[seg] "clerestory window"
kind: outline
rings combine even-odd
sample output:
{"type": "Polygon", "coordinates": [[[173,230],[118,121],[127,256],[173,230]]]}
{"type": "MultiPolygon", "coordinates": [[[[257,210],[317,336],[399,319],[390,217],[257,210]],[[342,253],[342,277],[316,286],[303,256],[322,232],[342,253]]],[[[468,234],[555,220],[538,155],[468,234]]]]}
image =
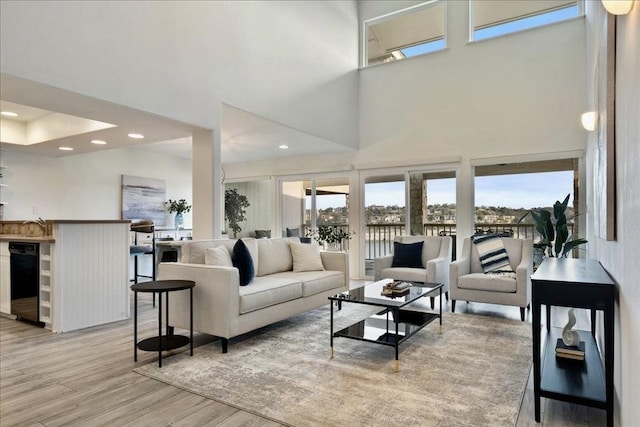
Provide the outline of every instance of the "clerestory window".
{"type": "Polygon", "coordinates": [[[444,1],[434,0],[372,19],[364,21],[364,56],[363,65],[366,66],[396,61],[415,56],[426,54],[446,48],[445,25],[445,14],[446,6],[444,1]]]}
{"type": "Polygon", "coordinates": [[[575,0],[469,0],[470,30],[470,41],[477,41],[500,36],[524,30],[571,19],[583,15],[582,2],[575,0]]]}

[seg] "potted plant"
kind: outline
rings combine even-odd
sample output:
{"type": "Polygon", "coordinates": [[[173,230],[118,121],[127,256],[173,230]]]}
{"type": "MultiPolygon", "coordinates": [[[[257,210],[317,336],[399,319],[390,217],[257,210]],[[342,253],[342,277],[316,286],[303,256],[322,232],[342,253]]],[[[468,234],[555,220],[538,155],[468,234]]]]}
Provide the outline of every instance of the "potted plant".
{"type": "Polygon", "coordinates": [[[312,237],[321,245],[326,245],[327,249],[336,250],[342,250],[342,243],[346,238],[348,241],[355,232],[345,232],[340,226],[320,225],[317,230],[313,230],[307,234],[308,237],[312,237]]]}
{"type": "Polygon", "coordinates": [[[250,204],[246,196],[238,193],[237,189],[227,189],[225,192],[225,218],[229,224],[229,228],[233,231],[234,239],[237,235],[241,230],[239,223],[245,220],[246,208],[250,206],[250,204]]]}
{"type": "Polygon", "coordinates": [[[543,209],[531,210],[521,217],[519,223],[530,213],[534,221],[536,231],[540,234],[541,239],[534,244],[534,248],[542,251],[542,256],[557,257],[566,257],[569,252],[576,247],[587,242],[587,240],[582,238],[575,238],[569,235],[569,231],[567,225],[566,211],[570,195],[569,193],[563,202],[556,201],[553,206],[553,214],[547,210],[543,209]]]}
{"type": "Polygon", "coordinates": [[[183,213],[186,213],[191,211],[192,206],[187,203],[185,199],[175,200],[170,199],[164,204],[167,208],[169,213],[176,212],[175,219],[175,229],[182,229],[184,225],[183,213]]]}

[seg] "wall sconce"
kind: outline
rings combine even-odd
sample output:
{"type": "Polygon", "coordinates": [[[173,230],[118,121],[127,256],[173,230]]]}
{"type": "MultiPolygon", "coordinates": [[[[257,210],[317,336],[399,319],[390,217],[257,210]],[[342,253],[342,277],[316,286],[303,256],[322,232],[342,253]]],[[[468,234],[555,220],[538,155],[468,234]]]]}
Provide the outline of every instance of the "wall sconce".
{"type": "Polygon", "coordinates": [[[634,0],[601,0],[604,7],[608,12],[614,15],[624,15],[630,12],[633,6],[634,0]]]}
{"type": "Polygon", "coordinates": [[[595,130],[596,126],[597,113],[594,111],[588,111],[590,112],[586,112],[581,115],[581,123],[585,130],[590,131],[590,132],[595,130]]]}

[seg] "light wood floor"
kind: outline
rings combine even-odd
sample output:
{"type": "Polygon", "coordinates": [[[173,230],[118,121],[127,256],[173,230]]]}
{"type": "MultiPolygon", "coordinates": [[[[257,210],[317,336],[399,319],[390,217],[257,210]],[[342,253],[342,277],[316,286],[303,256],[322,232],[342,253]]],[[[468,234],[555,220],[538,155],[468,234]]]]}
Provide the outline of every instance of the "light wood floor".
{"type": "MultiPolygon", "coordinates": [[[[132,372],[133,368],[156,360],[156,354],[138,351],[138,363],[133,362],[133,320],[123,321],[70,333],[58,334],[7,318],[0,318],[0,423],[2,427],[21,426],[273,426],[278,424],[260,417],[190,393],[132,372]]],[[[545,399],[542,402],[542,422],[538,425],[533,418],[533,385],[530,377],[516,426],[600,426],[605,424],[604,411],[545,399]]],[[[153,336],[157,331],[157,312],[152,307],[150,295],[141,294],[139,298],[139,332],[142,337],[153,336]]],[[[519,319],[519,309],[459,301],[456,311],[508,318],[519,319]]],[[[553,323],[561,326],[567,316],[558,309],[553,311],[553,323]]],[[[589,329],[587,313],[579,313],[579,329],[589,329]]],[[[211,342],[211,337],[196,333],[196,346],[211,342]]]]}

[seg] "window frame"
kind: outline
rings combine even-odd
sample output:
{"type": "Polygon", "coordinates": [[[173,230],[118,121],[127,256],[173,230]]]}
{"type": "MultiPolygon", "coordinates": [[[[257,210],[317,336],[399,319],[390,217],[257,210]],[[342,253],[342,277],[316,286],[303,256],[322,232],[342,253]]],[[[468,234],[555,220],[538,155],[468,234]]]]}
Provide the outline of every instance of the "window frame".
{"type": "MultiPolygon", "coordinates": [[[[421,57],[433,53],[440,52],[448,48],[448,30],[447,25],[448,5],[446,0],[430,0],[422,3],[365,20],[362,22],[361,37],[361,49],[360,68],[362,69],[400,61],[416,57],[421,57]],[[397,61],[384,62],[373,64],[368,64],[368,26],[389,20],[433,6],[440,3],[443,5],[444,10],[443,17],[443,36],[441,40],[444,42],[444,47],[436,50],[398,59],[397,61]]],[[[432,41],[436,42],[441,39],[432,41]]]]}
{"type": "MultiPolygon", "coordinates": [[[[468,0],[468,43],[477,43],[504,37],[550,26],[568,22],[575,20],[584,18],[585,14],[585,0],[577,0],[577,15],[563,20],[551,22],[540,25],[503,33],[501,34],[483,38],[477,40],[474,38],[475,34],[475,25],[473,19],[474,14],[473,5],[476,0],[468,0]]],[[[510,22],[516,22],[520,20],[530,18],[528,17],[510,22]]],[[[545,14],[532,15],[535,16],[540,16],[545,14]]],[[[501,26],[506,24],[497,24],[501,26]]],[[[546,13],[551,13],[556,11],[548,12],[546,13]]]]}

